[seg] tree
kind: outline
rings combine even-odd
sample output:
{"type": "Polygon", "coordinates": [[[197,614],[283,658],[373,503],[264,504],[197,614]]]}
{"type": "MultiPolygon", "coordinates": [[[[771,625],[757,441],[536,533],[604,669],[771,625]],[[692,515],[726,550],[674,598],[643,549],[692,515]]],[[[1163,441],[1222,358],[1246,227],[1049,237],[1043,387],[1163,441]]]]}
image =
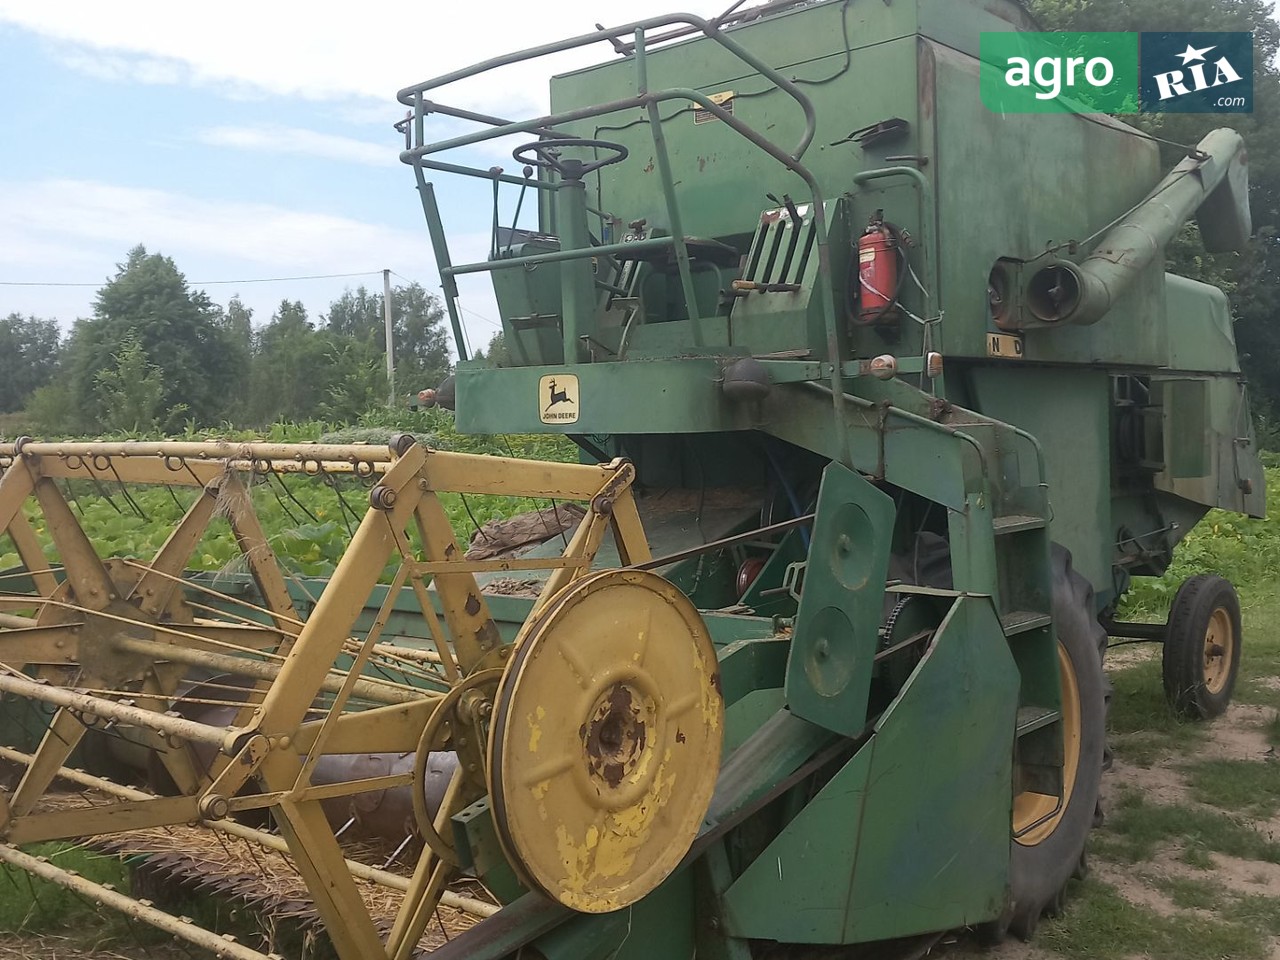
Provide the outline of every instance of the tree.
{"type": "Polygon", "coordinates": [[[473,359],[478,360],[487,360],[491,365],[499,367],[510,365],[510,353],[505,341],[504,331],[499,330],[493,334],[487,347],[474,352],[473,359]]]}
{"type": "MultiPolygon", "coordinates": [[[[1166,251],[1170,270],[1217,285],[1231,296],[1243,368],[1249,374],[1254,395],[1263,398],[1265,407],[1280,409],[1280,333],[1274,321],[1280,298],[1280,76],[1275,62],[1280,45],[1280,25],[1273,18],[1273,8],[1267,0],[1031,0],[1030,7],[1046,29],[1073,31],[1252,31],[1254,40],[1254,101],[1252,114],[1202,114],[1156,113],[1121,118],[1145,131],[1173,143],[1195,145],[1212,127],[1234,126],[1246,140],[1249,153],[1250,198],[1255,238],[1243,254],[1207,255],[1195,226],[1184,229],[1166,251]]],[[[1161,156],[1167,170],[1183,157],[1185,149],[1164,143],[1161,156]]]]}
{"type": "Polygon", "coordinates": [[[247,356],[251,350],[253,337],[252,318],[253,312],[251,308],[245,307],[237,295],[231,298],[222,317],[222,325],[241,348],[247,356]]]}
{"type": "Polygon", "coordinates": [[[321,334],[327,341],[329,366],[326,371],[325,399],[318,404],[316,412],[325,419],[337,422],[350,422],[371,409],[386,404],[387,384],[383,355],[369,344],[345,337],[337,336],[326,332],[321,334]]]}
{"type": "Polygon", "coordinates": [[[159,254],[149,254],[141,244],[132,250],[113,278],[96,295],[93,317],[76,322],[68,349],[69,384],[75,404],[94,424],[104,425],[103,414],[111,380],[98,377],[103,371],[117,368],[122,344],[132,336],[146,361],[159,370],[163,388],[157,416],[158,425],[172,431],[188,416],[198,423],[216,422],[231,410],[239,393],[236,381],[245,376],[244,359],[223,320],[222,313],[202,291],[191,291],[172,259],[159,254]]]}
{"type": "MultiPolygon", "coordinates": [[[[439,300],[417,283],[392,288],[393,340],[397,383],[407,390],[438,384],[452,368],[448,337],[443,323],[444,313],[439,300]]],[[[354,339],[385,355],[385,321],[383,313],[383,297],[360,285],[354,292],[349,290],[331,304],[324,321],[329,332],[354,339]]]]}
{"type": "Polygon", "coordinates": [[[163,408],[164,386],[160,369],[149,360],[136,336],[128,334],[114,355],[115,365],[97,372],[96,379],[101,405],[100,420],[108,429],[133,432],[155,428],[163,408]]]}
{"type": "Polygon", "coordinates": [[[17,313],[12,313],[0,320],[0,412],[9,412],[22,409],[34,391],[50,382],[57,370],[60,357],[60,332],[56,321],[23,316],[17,313]]]}
{"type": "Polygon", "coordinates": [[[299,420],[316,416],[316,408],[324,398],[324,371],[328,364],[326,339],[312,326],[302,302],[284,299],[269,322],[254,338],[247,417],[253,423],[260,426],[282,419],[299,420]]]}

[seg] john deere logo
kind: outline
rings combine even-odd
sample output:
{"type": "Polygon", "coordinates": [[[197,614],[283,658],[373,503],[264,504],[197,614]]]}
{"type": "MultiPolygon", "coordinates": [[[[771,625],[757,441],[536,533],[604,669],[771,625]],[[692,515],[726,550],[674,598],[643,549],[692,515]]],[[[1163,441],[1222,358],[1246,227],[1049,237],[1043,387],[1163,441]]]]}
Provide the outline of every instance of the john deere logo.
{"type": "Polygon", "coordinates": [[[579,415],[579,393],[578,378],[571,374],[554,374],[541,377],[539,383],[539,406],[541,422],[549,424],[565,424],[577,422],[579,415]]]}
{"type": "Polygon", "coordinates": [[[1252,34],[1243,32],[1143,33],[1141,44],[1142,85],[1141,108],[1145,111],[1183,112],[1249,112],[1252,108],[1253,86],[1253,53],[1252,34]]]}

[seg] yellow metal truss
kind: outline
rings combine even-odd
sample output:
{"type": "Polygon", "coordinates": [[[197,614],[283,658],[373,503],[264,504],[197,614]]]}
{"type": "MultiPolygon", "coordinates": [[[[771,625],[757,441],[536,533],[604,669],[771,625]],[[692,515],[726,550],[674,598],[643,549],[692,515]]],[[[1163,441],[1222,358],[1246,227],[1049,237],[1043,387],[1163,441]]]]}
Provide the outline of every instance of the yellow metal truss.
{"type": "Polygon", "coordinates": [[[551,463],[433,451],[403,436],[389,446],[202,442],[89,442],[0,444],[0,523],[22,559],[32,589],[0,593],[0,692],[46,704],[54,713],[38,747],[31,755],[6,747],[0,757],[26,766],[14,791],[0,796],[0,859],[60,881],[228,957],[262,957],[258,952],[190,924],[155,918],[155,908],[99,888],[21,853],[17,845],[198,821],[285,848],[303,877],[342,960],[403,960],[412,954],[456,867],[445,828],[451,816],[486,793],[485,744],[493,697],[508,654],[475,575],[487,571],[550,571],[534,610],[589,573],[606,532],[611,531],[624,566],[651,559],[632,494],[633,467],[623,459],[600,465],[551,463]],[[434,819],[417,803],[418,828],[426,841],[411,878],[388,881],[405,895],[388,939],[381,938],[352,878],[375,879],[383,872],[347,859],[321,807],[322,800],[408,784],[414,774],[396,774],[341,783],[312,783],[316,762],[326,754],[417,752],[419,761],[436,748],[457,751],[460,763],[434,819]],[[248,492],[254,481],[270,475],[355,475],[370,484],[368,508],[310,615],[301,617],[248,492]],[[561,556],[549,559],[466,559],[438,495],[444,492],[577,500],[589,507],[561,556]],[[201,491],[150,562],[100,558],[63,492],[67,484],[183,485],[201,491]],[[57,778],[85,778],[64,765],[89,728],[100,724],[121,728],[154,750],[178,789],[173,796],[156,796],[105,783],[111,799],[89,808],[49,809],[42,803],[57,778]],[[191,599],[183,573],[212,521],[225,516],[262,599],[258,619],[230,620],[191,599]],[[182,678],[193,666],[239,676],[251,687],[231,723],[221,726],[188,719],[171,711],[182,678]],[[405,585],[415,592],[434,651],[402,649],[382,638],[395,599],[405,585]],[[434,685],[386,680],[368,666],[386,658],[422,666],[434,685]],[[354,626],[393,560],[396,576],[370,629],[359,635],[354,626]],[[281,834],[273,837],[229,819],[252,808],[269,808],[281,834]],[[33,502],[61,563],[51,567],[25,511],[33,502]]]}

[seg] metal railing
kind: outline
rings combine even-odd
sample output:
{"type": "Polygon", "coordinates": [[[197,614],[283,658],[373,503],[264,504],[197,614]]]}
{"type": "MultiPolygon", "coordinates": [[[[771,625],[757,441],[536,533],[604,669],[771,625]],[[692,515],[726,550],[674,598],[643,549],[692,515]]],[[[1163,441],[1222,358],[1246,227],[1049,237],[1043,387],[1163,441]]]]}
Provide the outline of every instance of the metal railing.
{"type": "MultiPolygon", "coordinates": [[[[545,191],[560,191],[567,181],[513,175],[442,161],[436,155],[514,134],[529,133],[542,138],[563,137],[562,125],[621,111],[639,109],[646,112],[671,235],[641,241],[653,247],[670,247],[674,252],[689,317],[695,320],[697,309],[685,235],[658,104],[673,100],[692,102],[802,179],[813,203],[819,258],[819,290],[824,314],[833,399],[838,418],[842,413],[844,392],[840,372],[837,318],[832,287],[826,218],[821,187],[802,159],[813,139],[817,123],[813,104],[797,85],[720,29],[725,17],[708,20],[688,13],[648,18],[495,57],[400,90],[396,98],[411,111],[396,127],[405,133],[405,148],[399,158],[413,167],[430,232],[460,358],[465,360],[455,276],[540,263],[634,254],[641,248],[635,243],[583,244],[574,250],[563,247],[557,252],[455,265],[451,261],[432,184],[425,179],[427,170],[470,176],[545,191]],[[501,68],[602,42],[629,56],[634,63],[636,95],[521,121],[513,121],[442,104],[428,98],[429,92],[501,68]],[[685,87],[649,90],[647,41],[657,42],[700,33],[753,69],[794,100],[803,115],[804,129],[797,143],[789,152],[698,90],[685,87]],[[433,114],[482,124],[484,129],[441,140],[428,140],[425,118],[433,114]]],[[[760,9],[769,12],[794,4],[776,3],[760,9]]],[[[578,324],[563,317],[566,334],[578,324]]],[[[573,362],[575,355],[566,348],[565,362],[573,362]]]]}

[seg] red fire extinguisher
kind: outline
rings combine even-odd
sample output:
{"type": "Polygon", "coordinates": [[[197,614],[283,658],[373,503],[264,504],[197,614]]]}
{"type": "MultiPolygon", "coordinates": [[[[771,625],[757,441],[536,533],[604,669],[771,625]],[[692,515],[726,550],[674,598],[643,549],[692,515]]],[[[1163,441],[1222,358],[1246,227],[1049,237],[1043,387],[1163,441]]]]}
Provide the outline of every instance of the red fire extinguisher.
{"type": "Polygon", "coordinates": [[[897,302],[900,281],[899,264],[901,246],[897,231],[883,220],[883,211],[877,210],[857,243],[859,290],[858,319],[860,323],[873,323],[888,315],[897,302]]]}

